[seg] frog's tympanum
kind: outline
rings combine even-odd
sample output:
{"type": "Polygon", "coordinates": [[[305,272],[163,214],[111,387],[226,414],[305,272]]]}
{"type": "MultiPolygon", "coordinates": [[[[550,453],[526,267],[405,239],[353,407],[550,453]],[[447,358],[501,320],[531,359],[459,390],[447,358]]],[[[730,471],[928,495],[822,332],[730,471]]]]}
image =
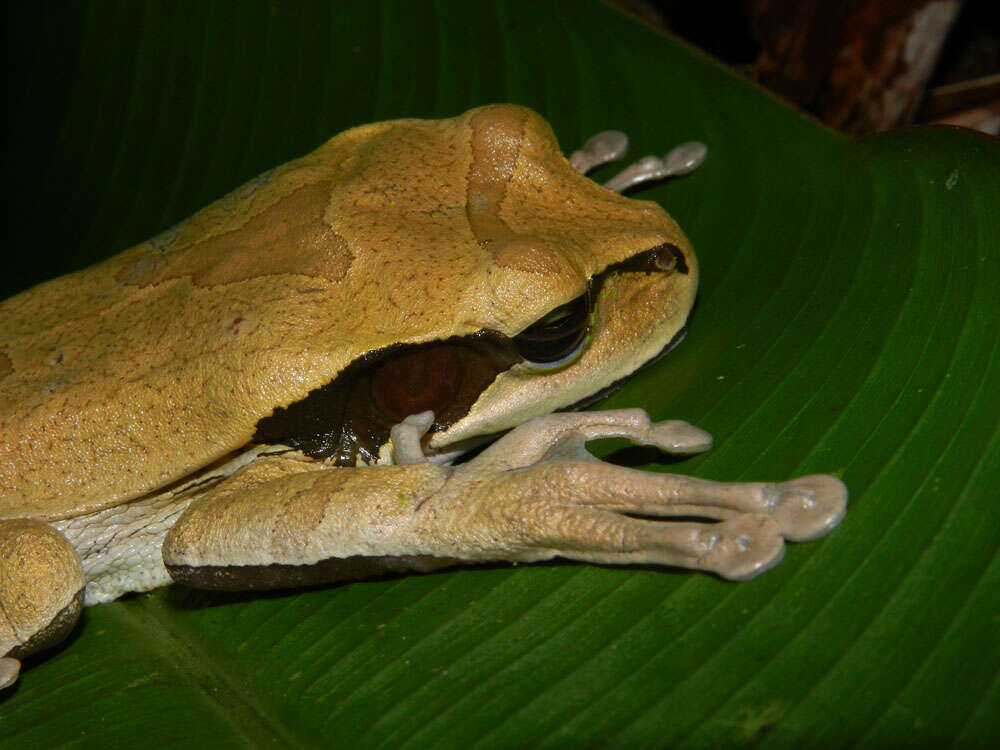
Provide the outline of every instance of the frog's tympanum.
{"type": "Polygon", "coordinates": [[[618,194],[637,182],[690,170],[704,157],[704,146],[687,143],[662,159],[647,157],[602,187],[582,174],[623,154],[626,139],[618,132],[601,133],[567,161],[547,123],[530,110],[501,104],[442,121],[399,120],[358,127],[333,138],[310,154],[265,173],[168,231],[93,267],[50,281],[0,303],[0,686],[15,683],[21,657],[58,641],[72,629],[82,607],[173,582],[213,589],[277,588],[492,561],[529,562],[561,557],[597,563],[642,563],[707,570],[734,581],[753,577],[780,561],[786,540],[811,540],[833,529],[846,511],[846,488],[831,476],[810,476],[783,483],[719,483],[604,464],[585,451],[585,441],[613,435],[679,455],[709,449],[711,436],[681,421],[651,422],[643,410],[573,412],[669,349],[682,338],[696,294],[699,267],[687,237],[658,205],[618,194]],[[507,433],[466,463],[450,464],[462,451],[507,433]]]}

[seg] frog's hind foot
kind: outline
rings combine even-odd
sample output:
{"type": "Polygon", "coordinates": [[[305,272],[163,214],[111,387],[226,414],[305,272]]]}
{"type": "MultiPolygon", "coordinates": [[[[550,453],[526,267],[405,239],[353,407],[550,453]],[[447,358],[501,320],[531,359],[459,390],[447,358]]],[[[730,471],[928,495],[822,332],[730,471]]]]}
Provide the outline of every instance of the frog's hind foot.
{"type": "Polygon", "coordinates": [[[604,184],[606,188],[621,193],[640,184],[688,174],[699,166],[707,157],[707,147],[701,142],[692,141],[680,144],[663,157],[647,156],[632,164],[604,184]]]}
{"type": "Polygon", "coordinates": [[[549,414],[522,424],[467,462],[448,468],[420,458],[416,445],[427,418],[416,418],[392,438],[395,446],[416,462],[349,472],[315,469],[277,457],[215,487],[189,506],[167,535],[163,547],[164,560],[175,579],[198,587],[223,588],[248,585],[247,574],[267,576],[251,583],[256,588],[339,580],[410,569],[425,571],[456,564],[497,561],[536,562],[559,557],[605,564],[652,564],[710,571],[730,580],[748,580],[781,561],[786,539],[809,539],[827,532],[843,517],[847,498],[842,484],[832,477],[808,477],[784,483],[721,483],[604,463],[585,451],[587,441],[615,436],[673,453],[690,454],[710,447],[710,435],[682,421],[652,422],[643,410],[549,414]]]}
{"type": "Polygon", "coordinates": [[[614,565],[643,564],[677,567],[714,573],[727,580],[742,581],[756,577],[781,562],[785,552],[784,541],[775,520],[765,516],[742,515],[718,523],[652,520],[588,508],[554,511],[550,517],[555,523],[545,532],[545,540],[552,550],[545,557],[559,556],[588,562],[614,565]]]}
{"type": "Polygon", "coordinates": [[[507,507],[500,516],[484,525],[511,535],[511,525],[520,526],[524,546],[509,559],[543,559],[558,556],[599,563],[640,563],[670,565],[710,571],[730,580],[747,580],[767,570],[784,558],[784,541],[809,541],[830,532],[846,514],[847,492],[842,482],[828,475],[813,475],[781,483],[724,483],[626,468],[598,461],[586,451],[586,441],[606,437],[621,437],[673,453],[694,453],[711,447],[710,435],[681,421],[652,422],[642,410],[550,414],[519,426],[466,465],[457,467],[451,492],[468,482],[476,487],[465,495],[483,497],[483,507],[507,507]]]}

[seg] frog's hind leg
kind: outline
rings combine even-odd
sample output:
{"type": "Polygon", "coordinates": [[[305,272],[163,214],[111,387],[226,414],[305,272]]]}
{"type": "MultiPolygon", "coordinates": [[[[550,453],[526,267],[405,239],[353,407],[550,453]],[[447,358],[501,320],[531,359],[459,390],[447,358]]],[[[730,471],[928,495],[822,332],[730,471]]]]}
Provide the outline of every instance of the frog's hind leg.
{"type": "Polygon", "coordinates": [[[729,580],[745,580],[773,567],[783,556],[784,540],[805,541],[823,536],[838,524],[846,512],[847,492],[842,482],[828,475],[813,475],[781,483],[723,483],[632,469],[599,462],[585,450],[586,441],[608,437],[621,437],[675,454],[687,454],[709,449],[712,440],[706,433],[682,421],[651,422],[642,409],[556,414],[539,417],[514,430],[456,472],[493,477],[497,496],[524,498],[534,519],[546,518],[547,534],[561,539],[555,554],[593,562],[666,564],[712,571],[729,580]],[[650,520],[671,517],[715,519],[721,523],[650,520]]]}
{"type": "Polygon", "coordinates": [[[67,540],[48,524],[38,521],[20,519],[0,522],[0,690],[16,682],[20,666],[19,659],[61,641],[73,629],[82,608],[83,589],[86,582],[79,557],[67,540]]]}

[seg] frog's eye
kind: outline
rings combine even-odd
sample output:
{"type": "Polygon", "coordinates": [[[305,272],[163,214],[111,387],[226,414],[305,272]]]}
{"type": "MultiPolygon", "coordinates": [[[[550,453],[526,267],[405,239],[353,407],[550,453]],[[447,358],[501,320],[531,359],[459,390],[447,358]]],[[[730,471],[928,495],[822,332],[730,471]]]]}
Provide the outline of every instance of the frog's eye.
{"type": "Polygon", "coordinates": [[[636,255],[612,267],[609,271],[621,272],[670,273],[675,271],[686,275],[689,271],[686,259],[681,249],[672,243],[664,243],[636,255]]]}
{"type": "Polygon", "coordinates": [[[539,370],[547,370],[562,367],[575,361],[585,349],[588,339],[590,319],[589,294],[584,294],[570,302],[553,310],[543,318],[513,338],[513,342],[529,368],[539,370]]]}

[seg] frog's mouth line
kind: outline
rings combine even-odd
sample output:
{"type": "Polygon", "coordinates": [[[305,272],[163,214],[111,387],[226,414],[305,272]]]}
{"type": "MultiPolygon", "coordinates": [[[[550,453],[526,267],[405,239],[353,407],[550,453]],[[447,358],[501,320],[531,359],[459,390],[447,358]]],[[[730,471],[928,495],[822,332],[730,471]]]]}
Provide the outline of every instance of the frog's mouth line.
{"type": "MultiPolygon", "coordinates": [[[[606,278],[618,273],[689,273],[685,256],[677,246],[667,242],[612,265],[591,278],[582,296],[554,310],[513,338],[490,329],[441,341],[394,345],[359,357],[328,383],[287,407],[279,407],[258,422],[252,443],[288,446],[312,458],[341,466],[378,463],[380,449],[387,443],[391,428],[413,414],[431,410],[436,417],[427,435],[443,432],[466,417],[479,398],[500,374],[519,364],[533,365],[536,360],[541,371],[569,366],[571,358],[583,350],[590,329],[588,323],[606,278]]],[[[584,408],[618,389],[631,373],[560,411],[584,408]]],[[[637,369],[642,370],[672,350],[685,336],[687,321],[662,350],[637,369]]],[[[465,450],[464,442],[443,449],[448,455],[465,450]]]]}
{"type": "MultiPolygon", "coordinates": [[[[682,327],[660,351],[634,371],[622,377],[591,395],[572,404],[555,410],[559,412],[579,411],[607,397],[620,388],[637,373],[651,366],[667,355],[683,341],[686,335],[691,317],[691,312],[682,327]]],[[[431,459],[442,463],[461,462],[469,458],[468,454],[498,439],[505,431],[490,434],[486,434],[449,444],[438,453],[432,454],[431,459]]]]}
{"type": "Polygon", "coordinates": [[[522,360],[510,338],[494,331],[485,330],[471,335],[412,345],[395,345],[360,357],[339,373],[334,380],[286,408],[276,408],[272,414],[258,422],[253,442],[286,445],[301,451],[309,457],[342,466],[357,466],[361,462],[371,464],[378,461],[380,448],[388,441],[390,429],[410,415],[429,410],[435,412],[435,421],[428,433],[440,432],[466,416],[481,393],[497,376],[522,360]]]}

